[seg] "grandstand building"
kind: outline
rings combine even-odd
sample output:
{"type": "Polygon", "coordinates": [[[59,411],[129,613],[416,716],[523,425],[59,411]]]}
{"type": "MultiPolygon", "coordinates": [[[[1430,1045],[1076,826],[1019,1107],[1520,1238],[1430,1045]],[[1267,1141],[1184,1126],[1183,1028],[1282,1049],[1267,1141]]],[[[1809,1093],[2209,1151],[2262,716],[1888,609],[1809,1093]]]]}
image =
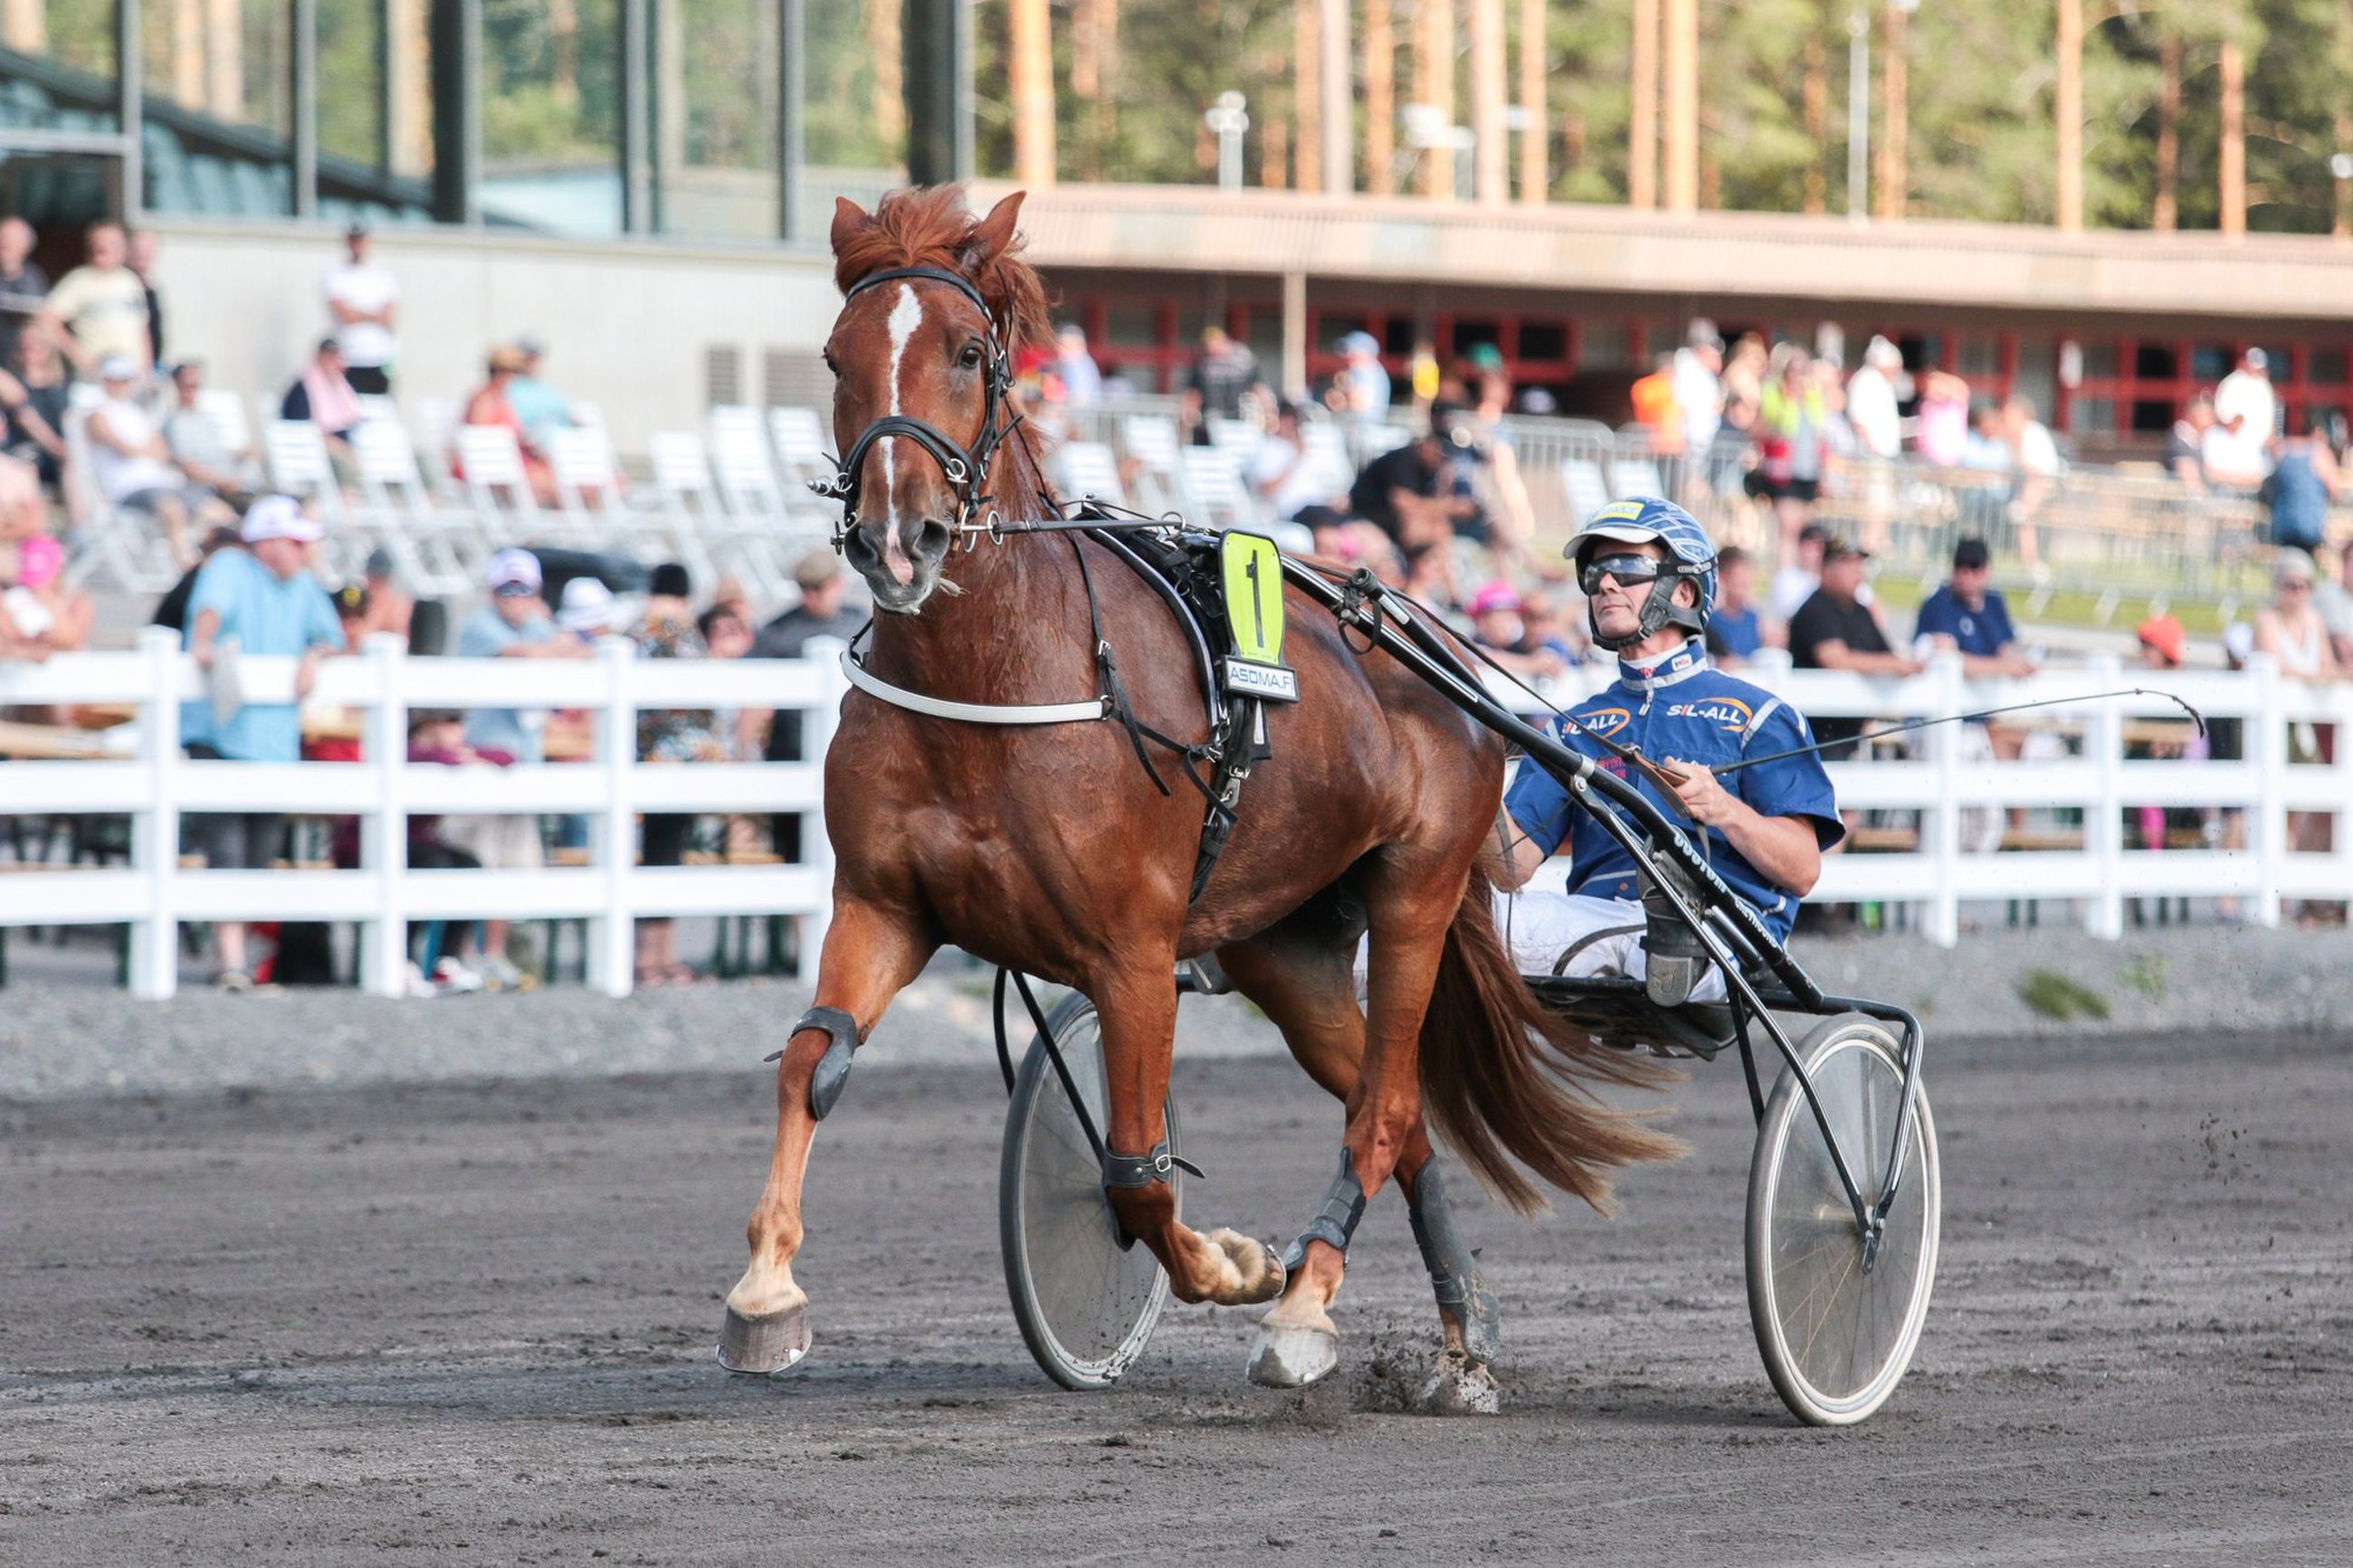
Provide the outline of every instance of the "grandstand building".
{"type": "MultiPolygon", "coordinates": [[[[283,384],[325,322],[317,287],[343,224],[368,221],[406,291],[401,384],[448,395],[473,382],[487,346],[529,331],[554,345],[551,374],[574,395],[597,401],[624,451],[710,402],[812,402],[823,386],[815,354],[835,310],[822,237],[836,193],[869,201],[902,175],[812,128],[840,123],[848,76],[821,68],[834,40],[807,39],[800,0],[782,0],[735,48],[688,50],[683,7],[659,0],[578,0],[571,50],[548,55],[549,81],[488,80],[482,38],[501,16],[558,9],[459,0],[245,0],[227,44],[193,24],[225,9],[181,0],[47,5],[0,5],[0,206],[35,221],[52,277],[75,258],[79,224],[120,213],[160,232],[174,353],[205,355],[218,383],[259,390],[283,384]],[[522,110],[543,103],[557,132],[533,131],[522,110]]],[[[1520,382],[1550,387],[1565,413],[1623,418],[1625,387],[1697,317],[1812,342],[1893,337],[1912,367],[1944,366],[1989,396],[2024,391],[2088,454],[2153,448],[2190,390],[2217,381],[2244,345],[2266,347],[2285,408],[2353,408],[2353,249],[2326,237],[2135,233],[1556,205],[1507,206],[1412,198],[1065,184],[1030,197],[1032,248],[1104,361],[1145,391],[1171,388],[1205,323],[1222,322],[1294,390],[1329,374],[1342,332],[1371,331],[1398,372],[1419,342],[1445,356],[1493,342],[1520,382]]],[[[939,69],[907,73],[904,142],[924,171],[949,175],[970,163],[969,107],[951,46],[939,69]]],[[[955,42],[955,4],[914,0],[906,13],[955,42]]]]}

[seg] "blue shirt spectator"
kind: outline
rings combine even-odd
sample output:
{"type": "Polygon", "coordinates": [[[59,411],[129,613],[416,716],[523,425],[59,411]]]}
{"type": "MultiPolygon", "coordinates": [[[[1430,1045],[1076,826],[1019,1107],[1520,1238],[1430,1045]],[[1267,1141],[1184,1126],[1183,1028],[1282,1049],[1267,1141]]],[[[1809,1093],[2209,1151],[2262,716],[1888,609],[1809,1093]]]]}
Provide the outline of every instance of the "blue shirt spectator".
{"type": "MultiPolygon", "coordinates": [[[[303,657],[316,650],[341,650],[344,645],[340,621],[324,586],[308,569],[310,548],[319,536],[319,529],[289,497],[265,497],[249,510],[241,531],[245,548],[220,550],[200,570],[191,589],[183,644],[211,668],[223,644],[234,640],[242,658],[303,657]]],[[[182,705],[183,744],[208,747],[221,758],[259,763],[292,763],[301,755],[299,709],[296,702],[246,702],[216,724],[209,698],[182,705]]]]}
{"type": "Polygon", "coordinates": [[[1927,639],[1933,647],[1916,650],[1925,658],[1930,651],[1957,651],[1963,658],[1965,673],[1973,677],[2026,674],[2033,666],[2015,652],[2017,635],[2002,594],[1989,585],[1989,552],[1983,540],[1965,537],[1955,548],[1952,578],[1924,602],[1916,617],[1915,640],[1927,639]]]}
{"type": "MultiPolygon", "coordinates": [[[[562,635],[542,595],[543,578],[539,560],[528,551],[512,549],[500,552],[489,564],[491,604],[469,619],[460,631],[456,653],[459,658],[586,658],[594,649],[581,638],[562,635]]],[[[521,763],[536,763],[544,761],[544,713],[508,708],[474,708],[467,713],[465,742],[477,750],[503,752],[521,763]]]]}
{"type": "Polygon", "coordinates": [[[1754,658],[1764,646],[1763,626],[1760,611],[1753,604],[1740,610],[1729,611],[1720,608],[1712,614],[1708,625],[1706,639],[1709,652],[1717,658],[1729,657],[1746,661],[1754,658]]]}

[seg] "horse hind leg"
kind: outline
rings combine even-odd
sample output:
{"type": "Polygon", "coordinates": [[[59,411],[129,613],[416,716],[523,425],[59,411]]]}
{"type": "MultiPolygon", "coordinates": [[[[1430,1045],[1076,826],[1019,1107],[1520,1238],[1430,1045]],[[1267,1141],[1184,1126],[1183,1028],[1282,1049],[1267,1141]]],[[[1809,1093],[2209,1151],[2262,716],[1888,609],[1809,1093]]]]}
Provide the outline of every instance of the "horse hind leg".
{"type": "MultiPolygon", "coordinates": [[[[1220,951],[1219,959],[1240,991],[1273,1020],[1308,1076],[1345,1102],[1356,1092],[1366,1025],[1356,1000],[1352,964],[1358,930],[1345,921],[1335,922],[1313,906],[1269,932],[1220,951]]],[[[1397,1171],[1439,1309],[1444,1348],[1419,1397],[1426,1409],[1474,1411],[1497,1407],[1491,1363],[1500,1340],[1500,1310],[1453,1218],[1425,1128],[1417,1117],[1397,1171]]],[[[1362,1200],[1352,1160],[1344,1160],[1321,1211],[1285,1258],[1292,1277],[1282,1300],[1262,1321],[1249,1364],[1254,1382],[1292,1387],[1319,1380],[1337,1364],[1337,1331],[1329,1314],[1345,1273],[1346,1240],[1355,1229],[1347,1209],[1362,1200]]]]}

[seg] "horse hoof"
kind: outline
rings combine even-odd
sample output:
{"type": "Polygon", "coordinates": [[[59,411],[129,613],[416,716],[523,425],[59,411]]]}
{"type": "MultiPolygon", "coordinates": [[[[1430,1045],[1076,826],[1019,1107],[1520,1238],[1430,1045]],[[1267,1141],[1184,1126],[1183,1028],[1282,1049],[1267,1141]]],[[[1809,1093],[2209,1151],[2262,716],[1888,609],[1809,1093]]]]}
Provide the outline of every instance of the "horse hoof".
{"type": "Polygon", "coordinates": [[[796,1370],[811,1348],[812,1336],[806,1307],[797,1307],[775,1313],[748,1318],[730,1309],[725,1315],[721,1340],[716,1352],[719,1363],[728,1372],[754,1375],[778,1375],[796,1370]]]}
{"type": "Polygon", "coordinates": [[[1501,1391],[1489,1368],[1452,1352],[1442,1353],[1418,1394],[1417,1406],[1425,1414],[1442,1415],[1495,1415],[1501,1410],[1501,1391]]]}
{"type": "Polygon", "coordinates": [[[1283,1293],[1289,1278],[1281,1257],[1270,1243],[1222,1227],[1207,1235],[1206,1240],[1224,1254],[1234,1272],[1235,1284],[1210,1296],[1220,1306],[1253,1305],[1275,1300],[1283,1293]]]}
{"type": "Polygon", "coordinates": [[[1331,1373],[1337,1365],[1337,1332],[1326,1328],[1271,1327],[1261,1324],[1247,1371],[1250,1381],[1262,1386],[1276,1388],[1301,1388],[1312,1385],[1331,1373]]]}

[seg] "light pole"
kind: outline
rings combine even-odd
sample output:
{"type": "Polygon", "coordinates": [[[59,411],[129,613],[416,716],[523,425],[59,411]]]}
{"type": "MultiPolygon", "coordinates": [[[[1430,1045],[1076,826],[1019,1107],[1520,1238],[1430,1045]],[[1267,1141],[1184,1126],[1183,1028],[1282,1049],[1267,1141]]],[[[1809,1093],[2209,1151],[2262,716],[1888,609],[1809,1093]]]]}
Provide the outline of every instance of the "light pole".
{"type": "Polygon", "coordinates": [[[1250,125],[1244,95],[1235,90],[1221,93],[1203,117],[1204,125],[1218,136],[1218,184],[1221,190],[1235,191],[1241,189],[1243,137],[1250,125]]]}

